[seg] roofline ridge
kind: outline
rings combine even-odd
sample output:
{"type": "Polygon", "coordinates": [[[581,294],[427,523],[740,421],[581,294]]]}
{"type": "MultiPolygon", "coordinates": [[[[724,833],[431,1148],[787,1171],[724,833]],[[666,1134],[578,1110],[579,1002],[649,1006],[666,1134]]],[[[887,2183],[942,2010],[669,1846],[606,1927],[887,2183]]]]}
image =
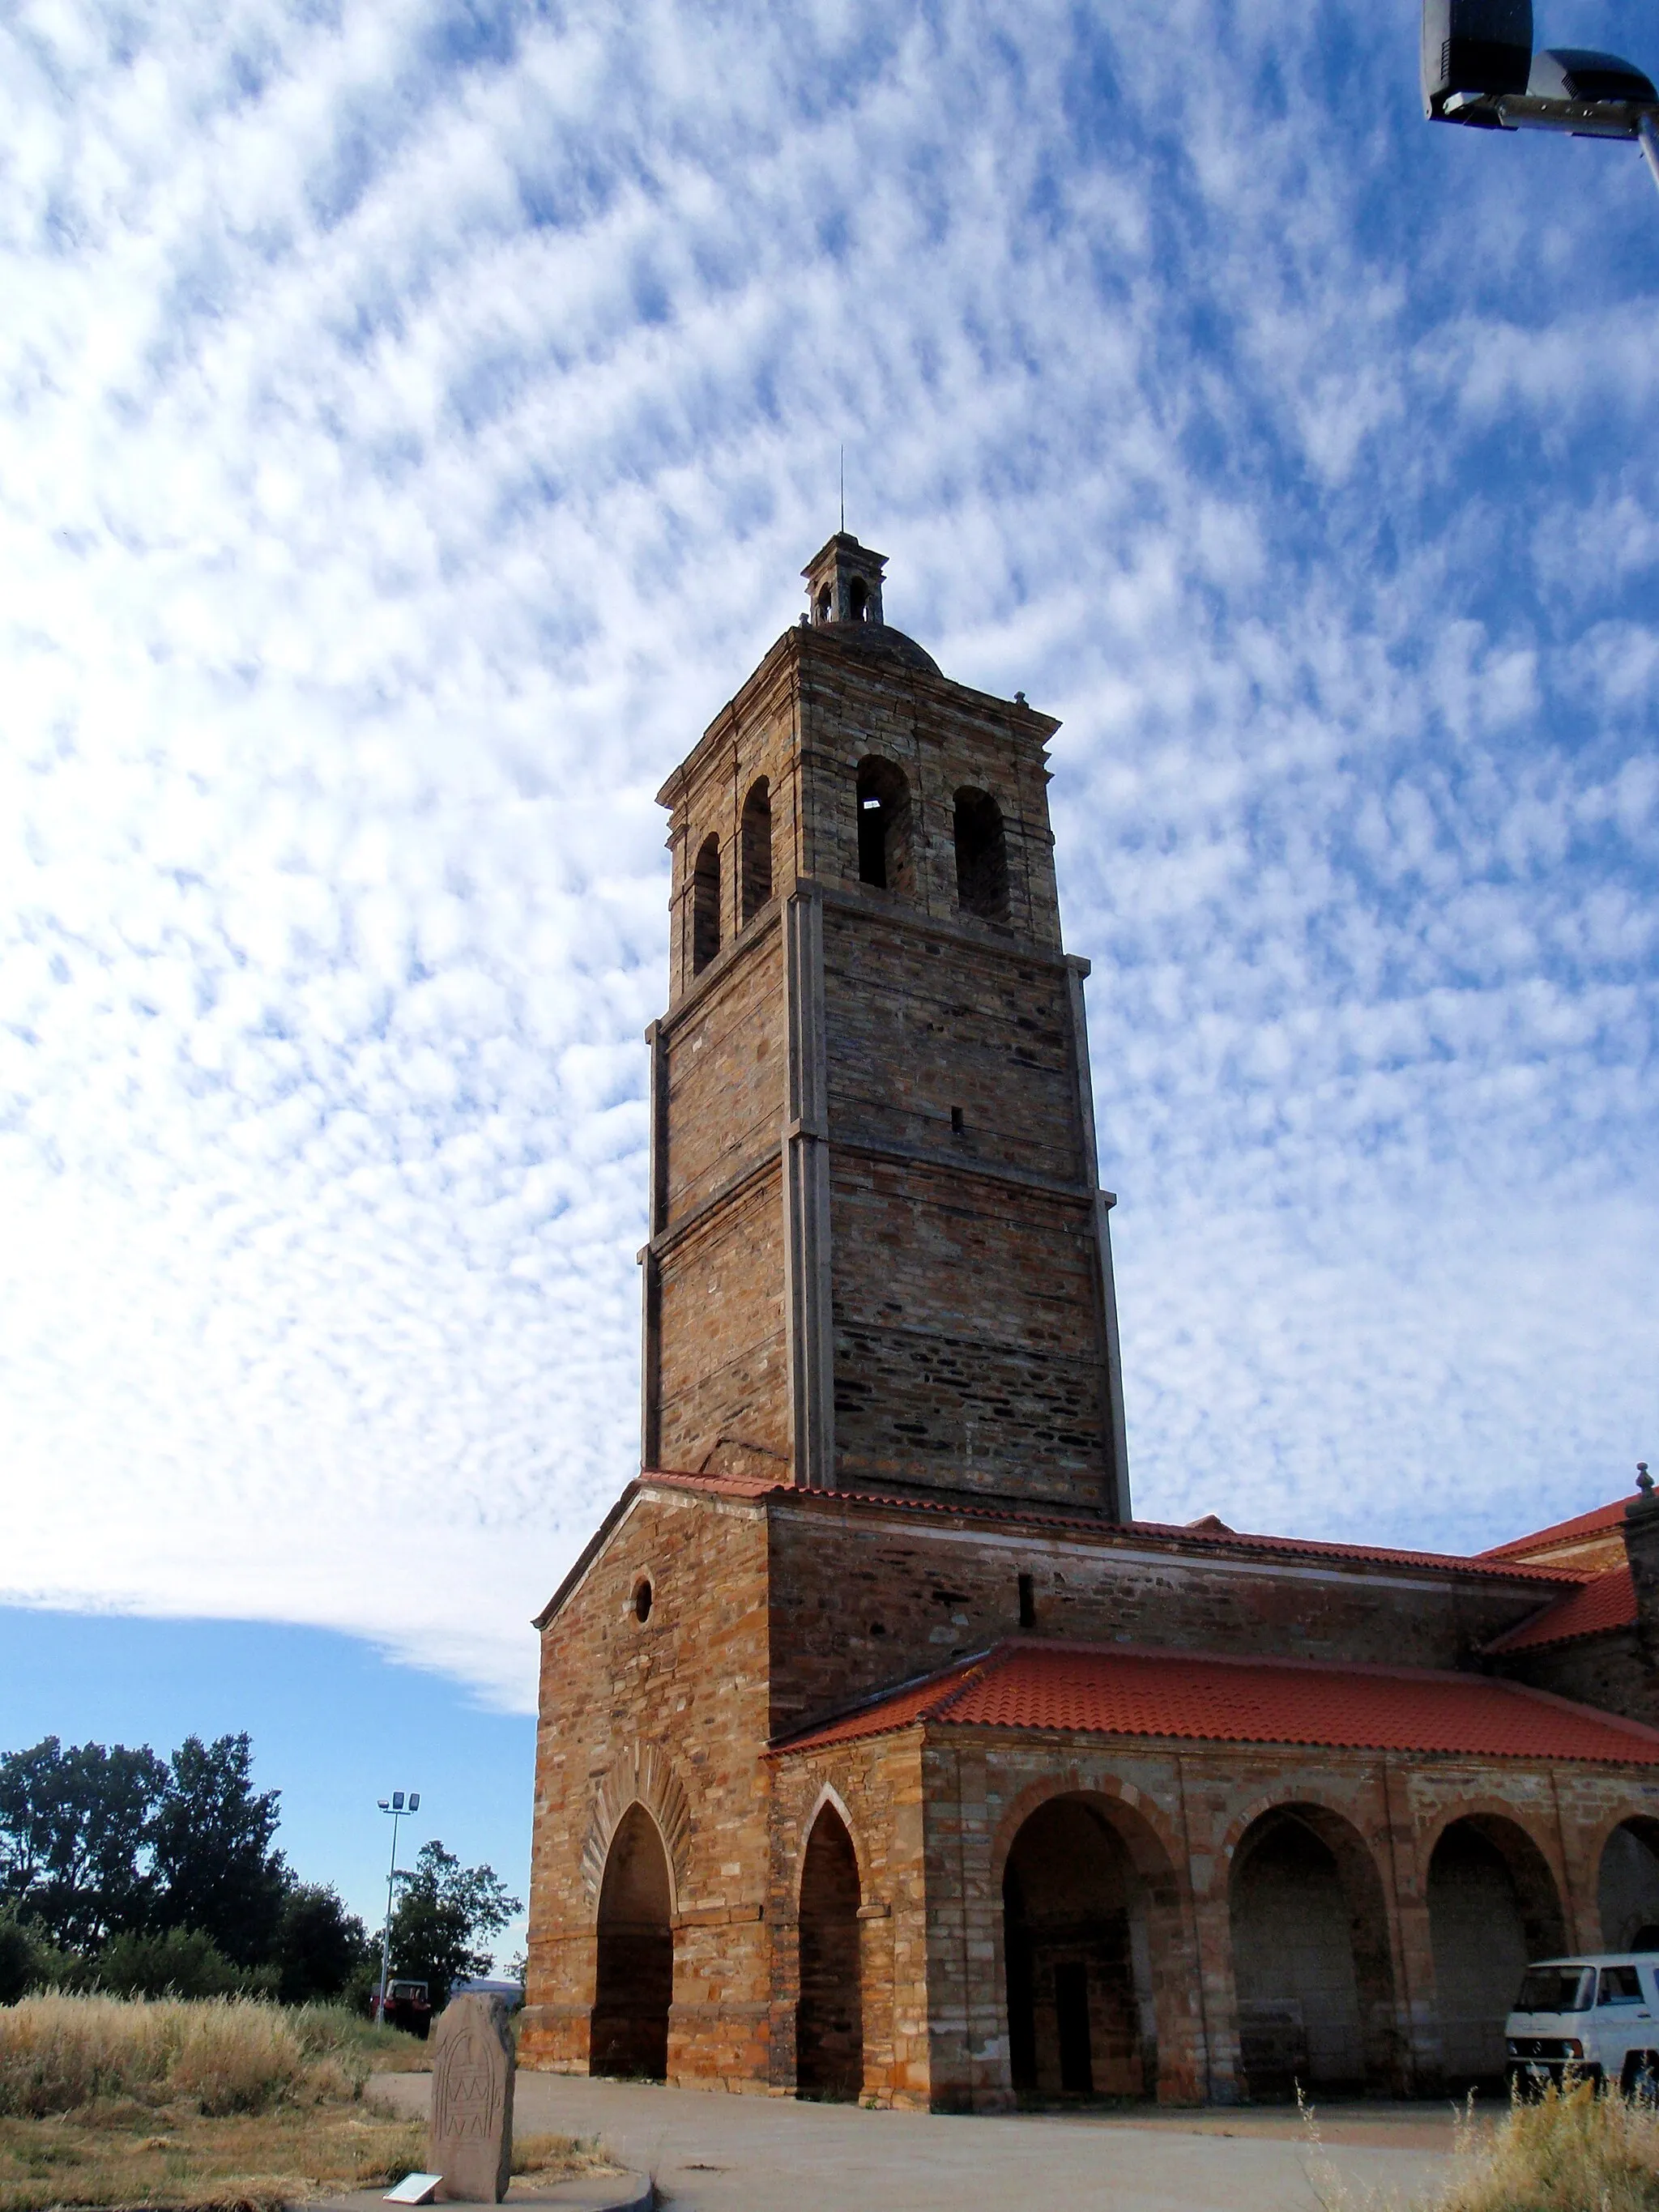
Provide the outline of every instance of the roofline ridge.
{"type": "Polygon", "coordinates": [[[1575,1599],[1595,1590],[1600,1583],[1619,1577],[1630,1584],[1633,1603],[1636,1596],[1633,1575],[1628,1559],[1602,1570],[1582,1583],[1544,1601],[1536,1610],[1480,1647],[1482,1656],[1502,1656],[1511,1650],[1546,1650],[1605,1635],[1619,1633],[1635,1626],[1632,1620],[1608,1621],[1554,1636],[1532,1636],[1528,1632],[1543,1624],[1553,1612],[1569,1607],[1575,1599]]]}
{"type": "Polygon", "coordinates": [[[1074,1653],[1170,1662],[1188,1661],[1210,1666],[1234,1668],[1272,1667],[1291,1671],[1361,1675],[1410,1681],[1490,1682],[1506,1686],[1524,1687],[1507,1678],[1471,1669],[1443,1668],[1345,1659],[1322,1659],[1291,1654],[1225,1652],[1203,1649],[1099,1640],[1044,1638],[1025,1632],[1002,1639],[1006,1645],[1018,1644],[1049,1652],[1074,1653]]]}
{"type": "MultiPolygon", "coordinates": [[[[796,1737],[813,1735],[935,1681],[943,1686],[952,1674],[959,1679],[951,1685],[949,1694],[954,1696],[964,1684],[971,1670],[993,1656],[999,1648],[996,1644],[949,1662],[945,1668],[930,1669],[873,1692],[769,1741],[767,1753],[787,1748],[796,1737]]],[[[924,1706],[911,1719],[930,1717],[933,1708],[924,1706]]],[[[911,1724],[909,1719],[895,1726],[911,1724]]]]}
{"type": "Polygon", "coordinates": [[[1609,1529],[1622,1526],[1627,1500],[1621,1497],[1495,1546],[1486,1547],[1474,1556],[1485,1559],[1501,1559],[1505,1554],[1519,1547],[1536,1544],[1575,1530],[1589,1536],[1597,1526],[1609,1529]]]}
{"type": "MultiPolygon", "coordinates": [[[[1111,1538],[1164,1540],[1222,1551],[1232,1546],[1310,1556],[1370,1560],[1451,1573],[1471,1571],[1569,1589],[1595,1578],[1601,1570],[1506,1561],[1479,1553],[1447,1553],[1243,1530],[1213,1531],[1148,1520],[1110,1521],[1098,1513],[1039,1500],[1021,1501],[956,1497],[927,1498],[892,1490],[821,1488],[779,1480],[756,1492],[882,1508],[1086,1530],[1111,1538]]],[[[659,1469],[672,1479],[690,1481],[719,1480],[659,1469]]]]}
{"type": "MultiPolygon", "coordinates": [[[[975,1680],[998,1671],[1021,1653],[1190,1662],[1205,1668],[1271,1668],[1327,1677],[1352,1677],[1498,1692],[1578,1719],[1587,1717],[1646,1747],[1659,1747],[1659,1729],[1503,1675],[1470,1670],[1402,1667],[1371,1662],[1318,1660],[1289,1656],[1184,1650],[1173,1647],[1046,1638],[1025,1633],[1010,1634],[981,1652],[862,1700],[857,1706],[825,1717],[768,1745],[766,1757],[833,1747],[834,1733],[866,1711],[875,1715],[908,1691],[939,1680],[941,1693],[915,1700],[908,1709],[859,1733],[862,1741],[931,1726],[1044,1730],[1048,1724],[956,1717],[951,1711],[975,1680]]],[[[1334,1741],[1327,1735],[1291,1730],[1280,1736],[1245,1736],[1178,1730],[1141,1735],[1144,1741],[1238,1742],[1358,1750],[1381,1747],[1334,1741]]],[[[1519,1753],[1502,1749],[1481,1754],[1490,1758],[1523,1758],[1549,1765],[1575,1757],[1570,1751],[1519,1753]]],[[[1101,1734],[1086,1724],[1055,1723],[1060,1733],[1101,1734]]],[[[1593,1762],[1608,1754],[1583,1753],[1593,1762]]]]}

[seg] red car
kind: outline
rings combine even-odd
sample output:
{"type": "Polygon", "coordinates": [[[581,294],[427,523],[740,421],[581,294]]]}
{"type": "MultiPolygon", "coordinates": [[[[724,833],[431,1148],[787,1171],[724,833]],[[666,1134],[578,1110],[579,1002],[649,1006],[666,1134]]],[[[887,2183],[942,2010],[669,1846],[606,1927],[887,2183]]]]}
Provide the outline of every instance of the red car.
{"type": "Polygon", "coordinates": [[[428,2036],[432,2010],[428,1984],[421,1980],[393,1979],[388,1983],[380,2013],[382,2023],[412,2033],[423,2039],[428,2036]]]}

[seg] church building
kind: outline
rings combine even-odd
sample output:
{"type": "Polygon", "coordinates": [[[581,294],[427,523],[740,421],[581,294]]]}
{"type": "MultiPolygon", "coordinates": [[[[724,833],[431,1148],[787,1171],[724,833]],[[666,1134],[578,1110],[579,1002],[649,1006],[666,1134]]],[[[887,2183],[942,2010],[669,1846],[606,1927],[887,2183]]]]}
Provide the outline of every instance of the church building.
{"type": "Polygon", "coordinates": [[[778,641],[663,787],[672,853],[668,1006],[650,1030],[650,1226],[643,1268],[642,1464],[544,1612],[524,2064],[743,2090],[960,2111],[1090,2096],[1228,2101],[1291,2091],[1437,2092],[1502,2075],[1504,2016],[1528,1958],[1659,1941],[1659,1505],[1650,1492],[1469,1558],[1136,1521],[1130,1505],[1108,1194],[1099,1188],[1081,959],[1062,945],[1047,799],[1052,717],[955,683],[883,615],[884,557],[838,533],[806,568],[809,612],[778,641]]]}

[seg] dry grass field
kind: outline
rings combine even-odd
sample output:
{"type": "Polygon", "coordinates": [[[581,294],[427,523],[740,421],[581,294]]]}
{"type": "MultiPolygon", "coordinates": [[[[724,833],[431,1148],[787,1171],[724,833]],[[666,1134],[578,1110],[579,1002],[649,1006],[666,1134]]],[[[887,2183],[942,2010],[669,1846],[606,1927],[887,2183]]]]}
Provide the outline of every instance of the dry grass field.
{"type": "Polygon", "coordinates": [[[1457,2177],[1433,2212],[1659,2212],[1659,2113],[1648,2100],[1626,2098],[1614,2091],[1598,2095],[1593,2084],[1583,2083],[1559,2092],[1551,2087],[1537,2103],[1516,2103],[1496,2128],[1471,2137],[1459,2150],[1457,2177]]]}
{"type": "Polygon", "coordinates": [[[1340,2179],[1322,2141],[1316,2110],[1302,2106],[1308,2155],[1304,2167],[1311,2197],[1322,2212],[1659,2212],[1659,2112],[1650,2101],[1583,2082],[1547,2090],[1537,2101],[1515,2101],[1500,2119],[1477,2112],[1472,2099],[1458,2120],[1452,2178],[1431,2197],[1406,2206],[1396,2197],[1356,2192],[1340,2179]]]}
{"type": "MultiPolygon", "coordinates": [[[[289,2012],[252,2001],[144,2001],[47,1994],[0,2010],[0,2212],[51,2212],[51,2207],[177,2208],[177,2212],[266,2212],[319,2196],[388,2184],[424,2162],[424,2127],[378,2106],[362,2093],[369,2069],[403,2070],[424,2064],[424,2045],[329,2007],[289,2012]]],[[[556,2179],[604,2165],[598,2148],[562,2136],[525,2136],[515,2147],[514,2170],[556,2179]]]]}

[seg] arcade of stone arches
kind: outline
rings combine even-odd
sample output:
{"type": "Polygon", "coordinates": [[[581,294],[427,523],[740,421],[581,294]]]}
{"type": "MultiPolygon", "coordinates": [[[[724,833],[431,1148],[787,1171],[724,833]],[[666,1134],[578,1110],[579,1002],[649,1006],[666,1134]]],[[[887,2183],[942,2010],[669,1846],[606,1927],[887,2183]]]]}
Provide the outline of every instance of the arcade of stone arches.
{"type": "MultiPolygon", "coordinates": [[[[1170,1858],[1146,1820],[1117,1799],[1085,1789],[1047,1798],[1018,1827],[1002,1864],[1000,1961],[1011,2094],[1039,2100],[1168,2095],[1192,1968],[1187,1909],[1170,1858]]],[[[1243,2092],[1258,2100],[1292,2096],[1296,2091],[1398,2091],[1403,1991],[1388,1922],[1382,1871],[1360,1830],[1329,1808],[1291,1799],[1258,1813],[1233,1847],[1225,1897],[1243,2092]]],[[[1441,2085],[1458,2088],[1502,2080],[1504,2021],[1526,1961],[1573,1949],[1558,1883],[1545,1851],[1518,1816],[1479,1810],[1447,1820],[1428,1856],[1426,1902],[1441,2085]]],[[[590,2066],[593,2073],[662,2079],[666,2072],[675,1948],[669,1856],[652,1814],[635,1801],[614,1830],[599,1891],[590,2066]]],[[[812,1819],[799,1866],[795,2083],[800,2096],[855,2100],[863,2087],[866,1992],[859,1857],[842,1808],[825,1797],[812,1819]]],[[[1613,1826],[1601,1850],[1595,1893],[1604,1950],[1659,1949],[1659,1820],[1636,1814],[1613,1826]]]]}

